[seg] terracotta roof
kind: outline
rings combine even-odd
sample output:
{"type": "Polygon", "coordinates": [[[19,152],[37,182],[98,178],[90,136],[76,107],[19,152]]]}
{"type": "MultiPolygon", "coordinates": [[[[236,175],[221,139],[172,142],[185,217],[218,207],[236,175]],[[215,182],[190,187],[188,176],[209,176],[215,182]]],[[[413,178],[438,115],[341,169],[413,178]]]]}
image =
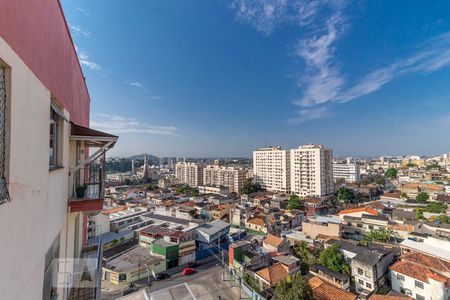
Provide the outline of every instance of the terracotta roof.
{"type": "Polygon", "coordinates": [[[255,273],[258,275],[268,282],[272,285],[276,284],[280,281],[286,278],[289,274],[285,266],[284,267],[281,263],[277,263],[269,267],[262,269],[255,273]]]}
{"type": "Polygon", "coordinates": [[[401,256],[401,260],[403,261],[407,261],[415,263],[432,269],[439,272],[446,272],[450,273],[450,262],[440,259],[436,257],[430,256],[423,253],[415,252],[409,252],[411,253],[406,253],[401,256]]]}
{"type": "Polygon", "coordinates": [[[283,241],[283,239],[279,237],[275,236],[271,234],[270,234],[266,236],[263,242],[267,244],[271,245],[275,247],[278,247],[283,241]]]}
{"type": "Polygon", "coordinates": [[[331,284],[320,279],[320,278],[316,276],[311,278],[308,282],[313,292],[314,299],[319,300],[352,300],[356,299],[356,295],[348,291],[346,291],[331,284]]]}
{"type": "Polygon", "coordinates": [[[247,220],[247,224],[248,223],[261,226],[265,226],[265,220],[263,218],[259,217],[252,217],[254,218],[250,218],[247,220]]]}
{"type": "Polygon", "coordinates": [[[344,210],[339,212],[340,216],[342,214],[349,214],[353,213],[364,212],[373,215],[378,215],[378,212],[375,210],[369,207],[360,207],[351,209],[344,210]]]}
{"type": "Polygon", "coordinates": [[[393,198],[400,199],[401,197],[401,191],[395,191],[397,192],[385,193],[382,195],[380,196],[383,197],[393,198]]]}
{"type": "Polygon", "coordinates": [[[107,215],[118,212],[125,210],[129,207],[126,206],[120,206],[107,210],[102,211],[103,214],[107,215]]]}
{"type": "Polygon", "coordinates": [[[442,275],[435,273],[429,268],[407,261],[399,261],[394,264],[390,266],[390,270],[394,271],[407,276],[414,278],[423,282],[429,282],[428,278],[432,278],[434,280],[439,281],[443,283],[449,283],[450,279],[442,275]]]}
{"type": "Polygon", "coordinates": [[[386,208],[386,206],[378,202],[372,202],[371,204],[370,202],[370,207],[371,207],[375,209],[381,209],[381,210],[386,208]]]}
{"type": "Polygon", "coordinates": [[[440,185],[424,183],[409,183],[402,185],[402,188],[416,189],[417,188],[432,190],[436,190],[441,191],[439,190],[444,190],[444,187],[440,186],[440,185]]]}
{"type": "Polygon", "coordinates": [[[321,204],[323,202],[322,199],[315,197],[306,197],[305,199],[304,197],[304,202],[306,203],[321,204]]]}
{"type": "Polygon", "coordinates": [[[370,300],[405,300],[414,299],[410,297],[409,297],[405,295],[401,296],[403,295],[393,296],[395,295],[383,295],[373,294],[367,299],[370,300]]]}

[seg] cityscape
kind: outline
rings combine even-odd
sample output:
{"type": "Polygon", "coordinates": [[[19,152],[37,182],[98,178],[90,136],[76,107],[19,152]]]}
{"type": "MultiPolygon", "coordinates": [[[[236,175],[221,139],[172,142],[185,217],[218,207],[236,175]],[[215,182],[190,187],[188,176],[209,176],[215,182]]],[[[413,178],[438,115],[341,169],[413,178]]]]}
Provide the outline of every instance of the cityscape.
{"type": "Polygon", "coordinates": [[[0,300],[233,300],[450,300],[450,144],[447,139],[449,126],[450,32],[449,3],[401,3],[288,0],[175,1],[0,0],[0,248],[0,300]]]}

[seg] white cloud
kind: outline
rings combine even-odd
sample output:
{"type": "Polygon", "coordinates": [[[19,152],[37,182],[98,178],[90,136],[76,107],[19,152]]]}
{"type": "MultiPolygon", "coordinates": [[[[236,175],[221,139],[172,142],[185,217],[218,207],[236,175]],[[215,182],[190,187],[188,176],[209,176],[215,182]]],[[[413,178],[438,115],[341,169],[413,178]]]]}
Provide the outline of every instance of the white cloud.
{"type": "Polygon", "coordinates": [[[146,133],[148,134],[159,135],[178,136],[177,131],[179,130],[173,126],[157,126],[148,124],[144,122],[140,122],[133,118],[129,118],[120,116],[116,116],[100,113],[93,116],[93,120],[91,122],[91,127],[103,131],[107,132],[120,134],[121,133],[146,133]]]}
{"type": "Polygon", "coordinates": [[[418,73],[425,76],[450,64],[450,32],[441,35],[429,41],[426,46],[422,45],[417,51],[408,57],[394,61],[392,64],[378,68],[367,74],[355,82],[350,82],[345,74],[342,74],[340,64],[335,55],[337,48],[336,44],[346,31],[348,24],[344,15],[345,3],[341,1],[317,0],[313,1],[297,0],[233,0],[231,6],[235,10],[237,19],[253,26],[257,30],[266,35],[271,34],[277,26],[284,24],[297,24],[302,30],[302,36],[297,42],[294,48],[293,55],[300,58],[305,64],[305,68],[297,79],[304,95],[294,102],[300,109],[298,115],[290,120],[295,122],[318,119],[329,115],[330,105],[337,103],[344,103],[361,97],[377,91],[390,82],[402,76],[414,73],[418,73]]]}
{"type": "Polygon", "coordinates": [[[146,87],[143,83],[135,81],[136,82],[130,82],[129,85],[130,85],[141,90],[147,94],[149,94],[151,98],[156,100],[160,100],[163,98],[159,96],[154,94],[150,89],[146,87]]]}
{"type": "Polygon", "coordinates": [[[86,66],[92,70],[94,71],[98,71],[102,69],[102,67],[98,64],[92,61],[89,57],[87,53],[82,50],[79,50],[76,46],[76,49],[78,53],[78,57],[80,64],[86,66]]]}
{"type": "Polygon", "coordinates": [[[75,25],[69,24],[69,28],[70,28],[72,33],[77,36],[88,38],[90,39],[92,36],[92,35],[89,31],[82,29],[82,27],[78,25],[75,25]]]}

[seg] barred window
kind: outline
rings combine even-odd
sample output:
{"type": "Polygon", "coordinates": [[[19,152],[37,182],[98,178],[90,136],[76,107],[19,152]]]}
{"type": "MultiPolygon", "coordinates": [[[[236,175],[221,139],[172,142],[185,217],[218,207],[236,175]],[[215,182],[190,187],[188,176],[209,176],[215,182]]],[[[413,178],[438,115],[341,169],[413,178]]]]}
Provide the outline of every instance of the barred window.
{"type": "Polygon", "coordinates": [[[5,68],[0,67],[0,204],[4,203],[10,200],[6,180],[6,126],[7,108],[6,79],[6,75],[5,68]]]}

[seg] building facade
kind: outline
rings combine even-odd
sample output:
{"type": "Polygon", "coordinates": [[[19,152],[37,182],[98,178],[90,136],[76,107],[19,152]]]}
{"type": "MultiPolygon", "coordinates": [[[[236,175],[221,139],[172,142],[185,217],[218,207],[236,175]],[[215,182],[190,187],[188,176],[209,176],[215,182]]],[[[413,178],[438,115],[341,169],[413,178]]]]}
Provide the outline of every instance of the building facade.
{"type": "Polygon", "coordinates": [[[324,148],[322,145],[314,145],[310,144],[301,146],[297,149],[290,150],[290,155],[291,173],[290,177],[291,181],[291,192],[302,197],[310,196],[317,197],[327,197],[334,194],[333,175],[333,158],[332,150],[324,148]]]}
{"type": "MultiPolygon", "coordinates": [[[[101,245],[88,239],[88,218],[103,209],[104,165],[104,152],[115,144],[117,137],[89,129],[90,99],[74,46],[59,1],[0,1],[0,243],[2,247],[0,261],[3,271],[0,277],[1,299],[68,299],[77,283],[77,260],[82,259],[88,246],[95,250],[96,263],[100,262],[101,245]],[[88,156],[94,144],[100,149],[97,156],[88,156]]],[[[92,297],[98,296],[99,290],[92,286],[92,297]]],[[[98,265],[93,265],[94,277],[99,270],[98,265]]]]}
{"type": "Polygon", "coordinates": [[[199,164],[188,162],[178,162],[175,166],[175,177],[180,180],[181,183],[186,184],[192,187],[196,187],[203,184],[203,167],[199,164]]]}
{"type": "Polygon", "coordinates": [[[357,163],[353,162],[353,163],[349,160],[348,159],[346,163],[337,162],[333,163],[333,178],[336,180],[342,179],[346,181],[347,182],[357,182],[361,180],[360,167],[357,163]]]}
{"type": "Polygon", "coordinates": [[[286,193],[290,193],[291,188],[290,187],[290,156],[288,150],[284,150],[279,147],[260,148],[254,151],[253,152],[253,174],[254,182],[260,184],[262,188],[266,189],[270,191],[274,191],[286,193]]]}
{"type": "Polygon", "coordinates": [[[219,186],[228,187],[229,191],[232,192],[239,193],[240,190],[244,185],[246,181],[246,171],[235,167],[229,167],[214,165],[207,165],[203,170],[203,184],[206,186],[219,186]]]}

